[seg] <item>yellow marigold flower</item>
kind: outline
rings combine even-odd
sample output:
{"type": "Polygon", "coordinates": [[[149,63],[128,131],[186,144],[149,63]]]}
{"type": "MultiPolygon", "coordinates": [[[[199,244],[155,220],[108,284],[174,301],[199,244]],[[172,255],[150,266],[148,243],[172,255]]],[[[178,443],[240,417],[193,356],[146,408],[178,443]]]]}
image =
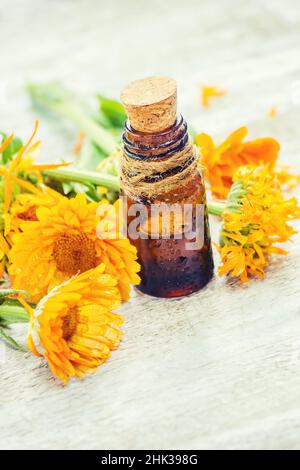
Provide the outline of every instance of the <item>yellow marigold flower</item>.
{"type": "Polygon", "coordinates": [[[118,285],[123,300],[128,300],[130,293],[130,284],[134,285],[138,285],[140,281],[138,274],[141,266],[136,262],[137,256],[137,250],[121,232],[122,222],[122,213],[119,209],[119,200],[112,205],[104,201],[99,204],[98,209],[99,221],[96,228],[97,236],[97,245],[101,251],[101,261],[105,263],[107,272],[118,279],[118,285]]]}
{"type": "Polygon", "coordinates": [[[265,164],[268,163],[272,169],[277,160],[280,147],[279,143],[273,138],[261,138],[251,141],[243,142],[248,133],[247,127],[241,127],[230,135],[221,145],[216,146],[212,138],[206,134],[199,134],[196,138],[196,143],[199,147],[201,155],[200,164],[204,166],[207,178],[210,183],[212,193],[219,198],[226,198],[232,184],[232,179],[235,172],[240,166],[249,165],[265,164]]]}
{"type": "Polygon", "coordinates": [[[5,139],[4,140],[0,145],[0,154],[2,154],[10,144],[12,141],[14,137],[14,135],[12,134],[5,139]]]}
{"type": "Polygon", "coordinates": [[[225,210],[219,210],[223,217],[223,225],[221,233],[219,250],[221,257],[222,264],[219,268],[220,275],[228,274],[234,277],[239,277],[242,282],[249,281],[249,275],[262,278],[265,274],[265,269],[269,262],[269,258],[273,253],[286,254],[286,252],[274,245],[287,241],[296,232],[287,222],[300,217],[300,209],[295,198],[285,199],[276,183],[276,178],[267,165],[258,167],[250,166],[241,167],[235,174],[233,179],[234,183],[231,190],[225,210]]]}
{"type": "Polygon", "coordinates": [[[37,302],[53,287],[62,283],[71,276],[84,272],[104,262],[106,267],[106,272],[114,275],[118,281],[118,285],[123,299],[128,300],[130,289],[130,285],[139,283],[137,256],[135,247],[132,246],[127,238],[122,238],[117,229],[114,239],[104,229],[98,230],[100,221],[103,227],[107,226],[106,212],[96,215],[100,205],[96,203],[88,203],[85,194],[78,194],[74,199],[63,198],[59,203],[52,207],[41,207],[36,210],[37,221],[27,221],[20,225],[22,232],[13,236],[13,244],[10,254],[10,263],[9,272],[13,286],[20,286],[30,294],[32,302],[37,302]]]}
{"type": "Polygon", "coordinates": [[[29,193],[21,193],[16,196],[14,201],[11,205],[9,216],[9,238],[11,239],[12,235],[20,231],[20,225],[25,221],[34,221],[38,220],[37,217],[36,212],[39,207],[52,207],[64,198],[61,194],[50,188],[45,186],[41,188],[40,192],[35,194],[29,193]]]}
{"type": "Polygon", "coordinates": [[[68,382],[69,378],[74,376],[82,378],[87,374],[95,372],[98,366],[108,359],[111,351],[117,348],[122,337],[122,333],[119,328],[124,318],[110,311],[120,306],[120,297],[116,280],[109,275],[104,273],[105,267],[102,263],[96,268],[74,277],[54,288],[40,301],[33,311],[21,298],[20,301],[29,312],[31,319],[28,340],[29,347],[33,353],[46,359],[54,375],[60,378],[64,383],[68,382]]]}
{"type": "Polygon", "coordinates": [[[223,90],[213,86],[207,86],[205,85],[201,87],[201,101],[202,107],[207,108],[209,107],[212,99],[218,97],[222,97],[226,95],[226,92],[223,90]]]}
{"type": "Polygon", "coordinates": [[[5,256],[8,257],[10,252],[10,248],[6,240],[2,234],[0,232],[0,280],[2,280],[5,272],[5,256]]]}
{"type": "Polygon", "coordinates": [[[278,181],[283,188],[284,189],[289,190],[293,189],[300,184],[300,174],[295,174],[290,172],[290,168],[288,166],[284,165],[278,165],[277,164],[275,173],[278,181]]]}
{"type": "Polygon", "coordinates": [[[0,278],[1,282],[4,276],[5,271],[5,267],[4,252],[3,253],[0,249],[0,278]]]}
{"type": "MultiPolygon", "coordinates": [[[[39,182],[42,182],[41,170],[52,169],[66,166],[70,163],[52,164],[35,164],[34,162],[37,155],[37,152],[40,147],[40,141],[32,143],[37,132],[38,128],[38,121],[36,121],[34,131],[26,144],[22,146],[13,158],[8,167],[4,166],[0,166],[0,174],[4,179],[4,206],[3,210],[6,223],[6,215],[8,212],[11,204],[14,185],[18,185],[23,190],[37,194],[39,193],[39,189],[29,181],[26,181],[26,177],[30,175],[36,177],[39,182]]],[[[13,136],[12,134],[0,147],[0,153],[4,151],[12,140],[13,136]]]]}

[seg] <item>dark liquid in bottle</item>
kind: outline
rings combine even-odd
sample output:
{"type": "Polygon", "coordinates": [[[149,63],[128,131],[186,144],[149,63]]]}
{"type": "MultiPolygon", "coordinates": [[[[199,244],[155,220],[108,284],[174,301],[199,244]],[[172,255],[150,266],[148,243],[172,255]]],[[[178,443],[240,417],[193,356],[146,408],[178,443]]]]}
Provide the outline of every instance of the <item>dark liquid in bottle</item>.
{"type": "MultiPolygon", "coordinates": [[[[141,265],[141,282],[137,290],[153,296],[168,298],[185,296],[201,289],[211,280],[214,268],[212,254],[204,185],[200,172],[197,172],[193,179],[183,184],[174,191],[157,196],[154,201],[142,198],[133,199],[123,191],[123,196],[127,196],[127,212],[133,204],[142,204],[147,211],[147,220],[144,225],[142,216],[140,225],[138,229],[140,236],[131,238],[129,229],[128,234],[132,244],[136,246],[138,253],[138,260],[141,265]],[[183,231],[183,226],[173,221],[169,238],[164,238],[161,226],[162,221],[157,215],[153,216],[152,205],[158,203],[167,204],[168,206],[175,205],[183,210],[184,206],[188,204],[191,208],[189,225],[183,231]],[[156,222],[157,231],[150,230],[152,221],[156,222]],[[198,213],[197,206],[201,206],[202,210],[198,213]],[[196,246],[197,239],[201,241],[196,246]]],[[[187,137],[186,124],[181,117],[173,128],[161,134],[155,135],[143,135],[127,127],[124,134],[125,151],[130,151],[132,158],[144,159],[147,166],[147,158],[168,158],[169,153],[185,145],[187,137]]],[[[134,218],[128,215],[128,228],[134,218]]]]}

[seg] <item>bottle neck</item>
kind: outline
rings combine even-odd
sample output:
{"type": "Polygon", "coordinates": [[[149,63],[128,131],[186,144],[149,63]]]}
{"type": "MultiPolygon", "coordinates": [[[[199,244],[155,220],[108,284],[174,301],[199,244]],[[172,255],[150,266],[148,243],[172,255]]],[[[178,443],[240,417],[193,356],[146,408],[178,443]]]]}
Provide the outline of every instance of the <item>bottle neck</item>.
{"type": "Polygon", "coordinates": [[[187,123],[180,114],[172,127],[160,133],[144,133],[137,131],[131,127],[129,121],[126,122],[124,132],[122,137],[124,146],[124,151],[128,157],[140,160],[159,160],[168,158],[174,154],[183,150],[188,141],[187,123]]]}

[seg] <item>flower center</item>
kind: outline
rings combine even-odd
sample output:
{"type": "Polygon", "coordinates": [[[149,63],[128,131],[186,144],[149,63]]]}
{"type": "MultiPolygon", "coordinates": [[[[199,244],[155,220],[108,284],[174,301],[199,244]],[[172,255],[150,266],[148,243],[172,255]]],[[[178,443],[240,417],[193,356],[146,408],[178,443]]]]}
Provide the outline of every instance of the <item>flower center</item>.
{"type": "Polygon", "coordinates": [[[62,332],[63,330],[63,337],[66,341],[70,339],[73,334],[75,333],[76,327],[78,323],[78,314],[77,307],[72,307],[74,308],[69,309],[67,314],[63,319],[62,332]]]}
{"type": "Polygon", "coordinates": [[[84,272],[95,267],[96,265],[96,251],[94,242],[88,238],[85,234],[81,233],[77,234],[61,233],[56,240],[54,244],[53,256],[57,269],[67,275],[74,275],[80,272],[84,272]]]}

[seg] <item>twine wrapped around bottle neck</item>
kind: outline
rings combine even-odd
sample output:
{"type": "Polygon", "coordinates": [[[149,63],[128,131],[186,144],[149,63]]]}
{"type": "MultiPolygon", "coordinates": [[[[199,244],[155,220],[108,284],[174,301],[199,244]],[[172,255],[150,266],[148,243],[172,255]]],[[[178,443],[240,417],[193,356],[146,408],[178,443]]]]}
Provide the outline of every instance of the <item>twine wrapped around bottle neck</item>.
{"type": "Polygon", "coordinates": [[[121,158],[120,181],[121,187],[125,194],[134,199],[139,198],[144,198],[152,200],[162,195],[177,191],[182,184],[187,184],[190,180],[194,178],[197,171],[198,151],[189,139],[184,148],[164,158],[154,158],[140,159],[132,157],[124,150],[121,158]]]}
{"type": "Polygon", "coordinates": [[[172,78],[158,76],[160,77],[150,77],[132,82],[124,88],[121,94],[121,100],[126,110],[128,117],[123,136],[124,148],[121,160],[120,182],[122,190],[130,197],[134,199],[147,199],[151,201],[166,194],[180,191],[180,187],[185,184],[195,176],[198,157],[197,150],[193,145],[188,136],[186,123],[181,116],[177,118],[177,84],[172,78]]]}

